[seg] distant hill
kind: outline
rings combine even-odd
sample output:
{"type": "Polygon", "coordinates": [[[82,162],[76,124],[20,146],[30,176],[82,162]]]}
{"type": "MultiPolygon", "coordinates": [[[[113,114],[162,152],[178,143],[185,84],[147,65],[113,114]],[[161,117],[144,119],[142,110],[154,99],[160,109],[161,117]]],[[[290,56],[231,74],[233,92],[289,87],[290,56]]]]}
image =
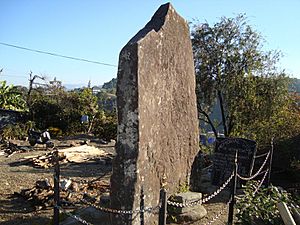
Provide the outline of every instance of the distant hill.
{"type": "Polygon", "coordinates": [[[105,89],[116,89],[117,83],[117,78],[113,78],[112,80],[103,84],[102,88],[105,89]]]}

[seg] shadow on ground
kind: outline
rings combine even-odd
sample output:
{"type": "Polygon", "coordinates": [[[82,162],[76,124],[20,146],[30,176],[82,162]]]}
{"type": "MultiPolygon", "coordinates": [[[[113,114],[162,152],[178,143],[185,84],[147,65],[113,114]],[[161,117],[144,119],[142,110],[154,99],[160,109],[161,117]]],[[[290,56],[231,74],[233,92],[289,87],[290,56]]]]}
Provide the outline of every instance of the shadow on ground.
{"type": "Polygon", "coordinates": [[[3,225],[43,225],[41,224],[46,225],[50,223],[51,219],[48,218],[44,216],[37,214],[44,214],[44,212],[42,211],[37,211],[31,206],[29,202],[25,201],[23,198],[14,196],[12,195],[6,195],[1,197],[0,204],[0,224],[3,225]]]}

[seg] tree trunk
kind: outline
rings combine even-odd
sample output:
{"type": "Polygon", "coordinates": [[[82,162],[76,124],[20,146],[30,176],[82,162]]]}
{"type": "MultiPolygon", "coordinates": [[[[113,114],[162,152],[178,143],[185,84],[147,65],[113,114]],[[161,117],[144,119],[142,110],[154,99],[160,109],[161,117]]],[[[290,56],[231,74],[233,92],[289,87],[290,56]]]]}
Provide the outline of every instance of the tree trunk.
{"type": "Polygon", "coordinates": [[[217,92],[220,104],[221,113],[222,117],[222,122],[224,130],[224,133],[225,137],[228,137],[228,131],[226,122],[226,118],[224,108],[224,104],[222,94],[220,90],[217,91],[217,92]]]}
{"type": "Polygon", "coordinates": [[[202,107],[198,107],[199,111],[199,113],[201,113],[206,117],[208,121],[207,121],[210,125],[213,131],[216,138],[218,137],[218,133],[214,125],[209,116],[205,111],[200,108],[202,107]]]}

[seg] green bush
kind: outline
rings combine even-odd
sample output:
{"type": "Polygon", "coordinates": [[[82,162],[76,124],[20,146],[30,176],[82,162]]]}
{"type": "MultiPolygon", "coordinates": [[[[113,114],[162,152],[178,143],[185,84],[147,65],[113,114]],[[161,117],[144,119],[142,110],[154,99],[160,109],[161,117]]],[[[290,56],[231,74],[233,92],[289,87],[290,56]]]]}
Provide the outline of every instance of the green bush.
{"type": "Polygon", "coordinates": [[[280,202],[284,202],[286,203],[290,202],[289,198],[291,198],[287,192],[279,192],[277,188],[273,186],[266,188],[260,188],[255,194],[254,191],[258,185],[258,181],[250,181],[246,184],[244,192],[246,194],[236,203],[238,223],[236,224],[247,225],[257,224],[274,225],[279,225],[283,223],[276,205],[276,203],[280,202]]]}
{"type": "Polygon", "coordinates": [[[109,112],[100,111],[96,116],[93,128],[93,131],[94,135],[105,140],[110,141],[111,139],[115,139],[116,141],[117,133],[117,117],[116,112],[109,112]]]}
{"type": "Polygon", "coordinates": [[[31,121],[27,121],[29,122],[23,123],[11,124],[4,127],[2,131],[1,130],[1,135],[3,139],[15,139],[24,140],[26,139],[28,135],[27,133],[30,128],[34,127],[34,123],[31,121]]]}

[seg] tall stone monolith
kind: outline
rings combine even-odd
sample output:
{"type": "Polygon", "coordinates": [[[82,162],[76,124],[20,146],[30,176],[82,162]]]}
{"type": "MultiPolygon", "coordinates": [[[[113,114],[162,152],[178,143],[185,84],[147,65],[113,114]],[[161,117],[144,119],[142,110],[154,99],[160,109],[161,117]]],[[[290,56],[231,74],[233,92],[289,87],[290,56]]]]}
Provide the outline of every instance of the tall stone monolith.
{"type": "MultiPolygon", "coordinates": [[[[185,20],[177,14],[172,5],[168,3],[161,6],[154,15],[149,23],[132,38],[120,52],[117,87],[118,123],[118,137],[116,147],[117,154],[113,164],[113,172],[111,180],[111,207],[118,209],[139,209],[141,191],[142,187],[145,195],[145,207],[157,206],[159,202],[159,189],[165,175],[169,194],[176,192],[180,185],[188,184],[191,166],[198,150],[198,125],[196,104],[194,67],[189,28],[185,20]]],[[[140,224],[140,215],[134,214],[130,216],[119,214],[112,214],[112,224],[116,225],[133,224],[140,224]]],[[[145,213],[145,219],[144,224],[158,224],[158,216],[151,213],[145,213]]]]}

